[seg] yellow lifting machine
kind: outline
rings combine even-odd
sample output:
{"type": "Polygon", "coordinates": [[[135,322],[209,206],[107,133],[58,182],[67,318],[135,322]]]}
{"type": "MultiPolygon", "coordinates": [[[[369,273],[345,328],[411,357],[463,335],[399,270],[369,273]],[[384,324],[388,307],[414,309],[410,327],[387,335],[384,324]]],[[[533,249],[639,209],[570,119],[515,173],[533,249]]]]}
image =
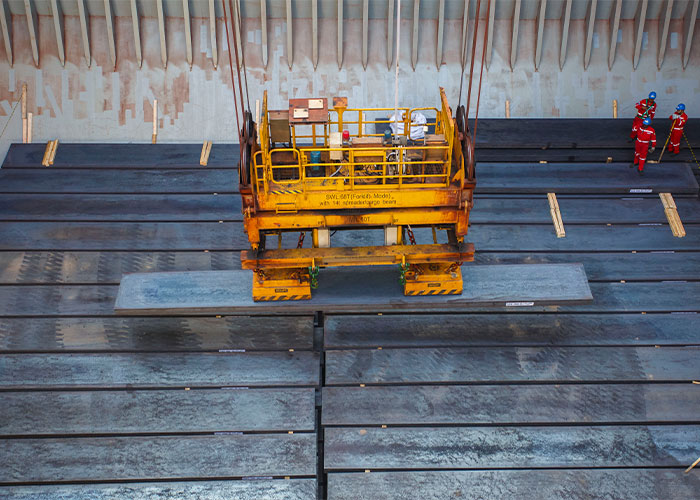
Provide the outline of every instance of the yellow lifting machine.
{"type": "Polygon", "coordinates": [[[465,241],[475,185],[474,149],[463,105],[453,114],[441,87],[436,108],[349,108],[347,98],[333,98],[331,108],[326,98],[290,99],[288,109],[269,110],[266,91],[263,97],[259,123],[255,123],[250,112],[244,111],[240,168],[240,189],[245,228],[251,248],[241,253],[242,267],[253,271],[253,298],[257,301],[310,299],[313,288],[318,286],[320,269],[335,266],[395,265],[406,295],[461,294],[463,286],[460,264],[474,260],[474,245],[465,241]],[[356,246],[334,246],[331,238],[338,230],[383,230],[383,244],[356,246]],[[419,228],[432,229],[432,240],[418,244],[414,233],[419,228]],[[303,247],[304,235],[311,233],[311,245],[303,247]],[[293,232],[296,245],[284,245],[293,232]],[[427,119],[416,122],[418,115],[427,119]],[[447,237],[438,236],[444,230],[447,237]]]}

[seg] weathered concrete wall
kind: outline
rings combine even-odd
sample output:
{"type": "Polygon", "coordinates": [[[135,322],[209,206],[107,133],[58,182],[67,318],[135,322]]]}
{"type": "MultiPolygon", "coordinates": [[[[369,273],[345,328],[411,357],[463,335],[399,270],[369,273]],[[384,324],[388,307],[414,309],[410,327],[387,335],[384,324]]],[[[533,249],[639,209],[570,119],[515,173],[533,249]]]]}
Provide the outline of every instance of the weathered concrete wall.
{"type": "MultiPolygon", "coordinates": [[[[57,138],[62,141],[151,141],[152,99],[159,100],[159,141],[236,141],[233,104],[223,22],[218,23],[219,68],[213,68],[207,19],[192,18],[193,68],[186,62],[183,20],[167,17],[168,69],[163,69],[156,18],[141,19],[143,67],[139,69],[134,56],[131,18],[116,17],[117,65],[114,72],[110,62],[104,18],[91,17],[92,67],[86,65],[77,17],[65,17],[66,66],[62,67],[57,57],[51,17],[39,16],[40,69],[33,63],[24,16],[13,16],[14,68],[4,58],[0,63],[0,113],[6,121],[25,81],[29,88],[29,111],[34,113],[34,142],[57,138]]],[[[634,103],[653,89],[659,94],[659,115],[670,113],[678,102],[685,102],[692,117],[700,111],[700,37],[695,37],[687,70],[681,70],[681,20],[672,20],[665,63],[660,71],[656,67],[658,20],[646,20],[647,39],[638,68],[633,71],[633,21],[623,19],[614,67],[608,70],[609,24],[604,19],[596,22],[591,64],[583,71],[584,21],[571,21],[567,59],[562,71],[559,67],[560,23],[552,19],[545,22],[544,49],[540,70],[533,71],[535,20],[521,20],[517,61],[513,70],[509,69],[511,20],[496,20],[493,57],[482,87],[480,117],[503,117],[505,99],[511,100],[511,117],[611,117],[611,100],[618,99],[620,117],[632,117],[634,103]]],[[[319,19],[319,65],[315,72],[311,60],[311,19],[294,19],[294,69],[288,69],[286,50],[286,23],[280,19],[268,19],[269,64],[262,69],[260,19],[246,18],[243,25],[251,100],[268,90],[271,108],[286,107],[288,97],[347,95],[351,106],[394,106],[394,70],[386,67],[386,20],[369,20],[369,64],[364,71],[361,62],[361,20],[352,19],[345,22],[343,68],[337,68],[335,19],[319,19]]],[[[461,36],[461,20],[446,19],[442,66],[436,70],[436,20],[421,20],[419,35],[420,47],[416,70],[411,69],[411,20],[401,22],[400,103],[405,106],[437,105],[438,86],[445,86],[450,102],[456,105],[460,82],[459,47],[461,36]]],[[[22,141],[19,108],[0,141],[0,153],[3,157],[9,143],[22,141]]],[[[480,61],[479,45],[476,68],[480,61]]]]}

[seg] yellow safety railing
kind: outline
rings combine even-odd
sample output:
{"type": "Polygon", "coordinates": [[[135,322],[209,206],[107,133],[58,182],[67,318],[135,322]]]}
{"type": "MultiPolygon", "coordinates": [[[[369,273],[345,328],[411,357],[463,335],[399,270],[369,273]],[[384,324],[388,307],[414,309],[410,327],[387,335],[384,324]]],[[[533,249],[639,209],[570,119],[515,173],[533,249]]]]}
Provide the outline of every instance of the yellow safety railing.
{"type": "Polygon", "coordinates": [[[415,189],[446,187],[459,180],[464,164],[459,144],[455,145],[455,125],[445,95],[441,90],[441,108],[398,108],[404,118],[404,136],[410,136],[410,116],[415,111],[434,111],[435,119],[425,125],[435,127],[435,134],[444,136],[444,144],[414,144],[399,146],[388,144],[380,146],[368,145],[346,146],[334,148],[328,147],[330,131],[337,126],[340,131],[347,125],[357,125],[357,132],[350,137],[382,136],[375,133],[371,134],[363,133],[363,124],[392,124],[390,119],[367,120],[363,112],[393,112],[395,108],[381,108],[331,109],[328,113],[336,113],[338,118],[323,125],[323,135],[317,135],[313,126],[311,136],[295,134],[292,126],[292,148],[271,148],[266,91],[263,98],[261,120],[258,130],[260,149],[253,154],[252,182],[258,193],[276,191],[290,186],[302,191],[371,189],[381,185],[383,189],[400,189],[405,186],[415,189]],[[315,142],[323,137],[323,144],[307,147],[296,147],[296,139],[310,138],[315,142]],[[345,120],[347,112],[358,112],[356,120],[345,120]],[[456,171],[452,172],[453,155],[458,164],[456,171]],[[321,161],[309,162],[313,152],[321,161]],[[339,159],[331,161],[331,155],[339,159]]]}

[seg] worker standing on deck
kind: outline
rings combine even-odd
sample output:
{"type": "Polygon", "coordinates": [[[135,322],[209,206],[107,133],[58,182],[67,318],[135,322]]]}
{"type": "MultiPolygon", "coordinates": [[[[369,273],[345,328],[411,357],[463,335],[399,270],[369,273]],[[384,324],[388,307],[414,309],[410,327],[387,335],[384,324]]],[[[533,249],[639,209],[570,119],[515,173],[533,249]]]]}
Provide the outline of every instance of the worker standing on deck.
{"type": "Polygon", "coordinates": [[[642,100],[636,104],[637,114],[634,120],[632,131],[629,138],[633,139],[636,137],[637,131],[641,127],[643,119],[648,118],[653,119],[656,111],[656,105],[655,101],[656,97],[656,92],[652,91],[649,94],[648,98],[642,100]]]}
{"type": "Polygon", "coordinates": [[[683,133],[684,127],[688,119],[688,117],[685,112],[685,105],[681,102],[677,107],[675,112],[670,116],[670,120],[672,120],[672,124],[669,142],[669,153],[678,154],[680,149],[680,143],[683,133]]]}
{"type": "Polygon", "coordinates": [[[638,171],[640,175],[643,175],[644,166],[648,153],[654,151],[656,146],[656,135],[655,131],[651,126],[651,118],[645,118],[639,128],[632,129],[636,137],[634,163],[630,166],[638,165],[638,171]]]}

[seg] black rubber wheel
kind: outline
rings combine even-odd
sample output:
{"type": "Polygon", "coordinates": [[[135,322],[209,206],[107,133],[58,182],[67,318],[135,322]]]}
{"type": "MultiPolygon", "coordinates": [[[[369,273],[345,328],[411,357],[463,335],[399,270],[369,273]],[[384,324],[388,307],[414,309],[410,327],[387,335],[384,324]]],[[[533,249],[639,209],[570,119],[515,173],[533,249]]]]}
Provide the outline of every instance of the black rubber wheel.
{"type": "Polygon", "coordinates": [[[455,118],[458,130],[462,135],[461,146],[462,144],[462,151],[466,173],[466,178],[472,181],[475,177],[475,157],[474,146],[470,131],[469,130],[465,107],[461,104],[457,109],[455,118]]]}
{"type": "Polygon", "coordinates": [[[243,139],[240,145],[240,162],[239,166],[240,180],[240,185],[247,185],[250,183],[251,175],[251,166],[252,146],[255,141],[255,129],[252,115],[249,111],[245,111],[242,132],[243,139]]]}

